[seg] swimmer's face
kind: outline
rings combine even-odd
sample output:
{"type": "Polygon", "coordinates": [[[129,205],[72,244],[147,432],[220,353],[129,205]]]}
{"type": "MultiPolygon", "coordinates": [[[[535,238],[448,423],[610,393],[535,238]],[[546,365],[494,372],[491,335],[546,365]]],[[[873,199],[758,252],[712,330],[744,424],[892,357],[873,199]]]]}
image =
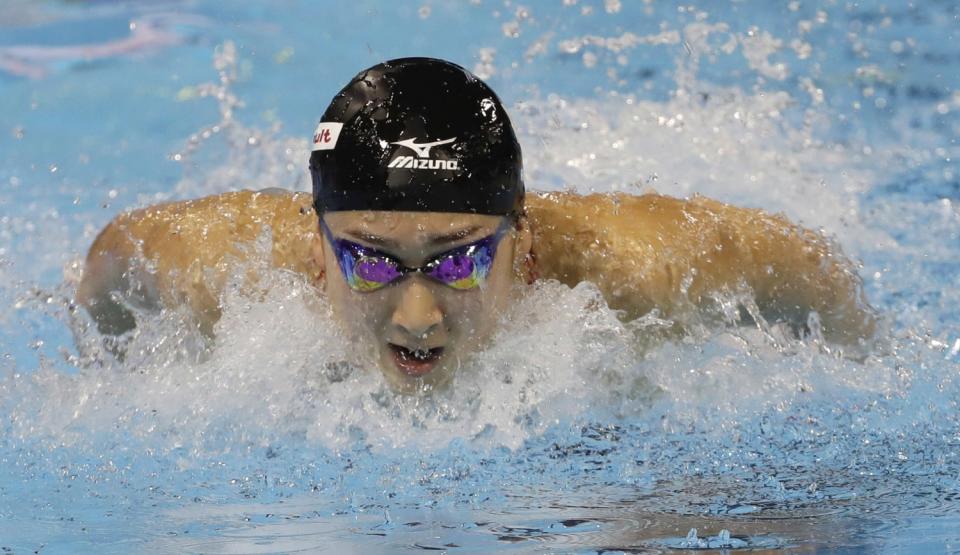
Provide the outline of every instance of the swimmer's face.
{"type": "Polygon", "coordinates": [[[518,231],[514,219],[488,215],[419,212],[347,211],[327,213],[323,219],[327,227],[317,256],[323,259],[325,292],[340,323],[362,351],[371,348],[389,383],[397,390],[410,392],[447,383],[465,358],[489,339],[508,303],[530,247],[530,235],[524,226],[518,231]],[[392,281],[397,268],[419,268],[427,266],[424,272],[410,272],[392,281]],[[358,268],[345,277],[339,257],[358,268]],[[492,264],[485,256],[493,253],[492,264]],[[467,271],[474,267],[478,270],[479,274],[467,271]]]}

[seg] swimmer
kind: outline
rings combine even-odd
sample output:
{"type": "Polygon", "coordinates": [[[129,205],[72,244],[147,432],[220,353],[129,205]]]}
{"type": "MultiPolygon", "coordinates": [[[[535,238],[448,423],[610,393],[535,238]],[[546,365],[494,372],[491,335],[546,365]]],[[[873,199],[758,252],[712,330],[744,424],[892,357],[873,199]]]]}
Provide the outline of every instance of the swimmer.
{"type": "Polygon", "coordinates": [[[330,302],[336,326],[372,349],[388,382],[401,392],[448,383],[460,361],[488,341],[511,300],[536,280],[557,280],[571,287],[585,280],[597,285],[610,307],[629,320],[656,310],[660,317],[676,321],[712,305],[719,296],[748,292],[764,318],[803,328],[815,312],[825,338],[840,345],[861,345],[875,334],[876,316],[865,301],[855,268],[820,235],[760,210],[735,207],[699,196],[686,200],[657,195],[545,193],[525,195],[520,148],[507,113],[495,93],[477,77],[453,63],[427,58],[405,58],[382,63],[360,73],[336,95],[324,113],[313,137],[310,163],[314,194],[279,191],[241,191],[155,206],[120,215],[99,234],[89,252],[77,296],[103,334],[119,335],[137,326],[131,307],[188,307],[200,330],[210,337],[221,312],[220,297],[228,281],[249,273],[252,245],[268,226],[272,236],[269,264],[301,274],[330,302]]]}

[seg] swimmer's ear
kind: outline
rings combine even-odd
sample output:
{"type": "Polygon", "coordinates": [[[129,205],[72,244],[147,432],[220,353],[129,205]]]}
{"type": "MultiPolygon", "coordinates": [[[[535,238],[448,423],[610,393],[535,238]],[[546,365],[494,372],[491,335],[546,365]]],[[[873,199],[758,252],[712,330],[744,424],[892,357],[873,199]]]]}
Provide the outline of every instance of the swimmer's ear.
{"type": "Polygon", "coordinates": [[[514,251],[514,263],[515,273],[517,277],[521,282],[529,284],[536,280],[535,258],[533,252],[533,236],[530,225],[525,213],[519,216],[517,220],[517,232],[514,251]]]}

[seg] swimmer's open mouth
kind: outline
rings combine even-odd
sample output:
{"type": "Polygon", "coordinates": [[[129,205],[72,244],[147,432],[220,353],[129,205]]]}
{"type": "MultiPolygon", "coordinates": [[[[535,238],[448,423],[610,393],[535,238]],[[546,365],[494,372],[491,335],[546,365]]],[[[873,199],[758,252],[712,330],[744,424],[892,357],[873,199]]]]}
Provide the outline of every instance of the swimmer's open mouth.
{"type": "Polygon", "coordinates": [[[389,346],[392,352],[395,363],[400,370],[406,374],[415,377],[419,377],[425,375],[430,372],[439,360],[444,351],[443,347],[428,349],[420,349],[412,350],[405,347],[390,343],[389,346]]]}

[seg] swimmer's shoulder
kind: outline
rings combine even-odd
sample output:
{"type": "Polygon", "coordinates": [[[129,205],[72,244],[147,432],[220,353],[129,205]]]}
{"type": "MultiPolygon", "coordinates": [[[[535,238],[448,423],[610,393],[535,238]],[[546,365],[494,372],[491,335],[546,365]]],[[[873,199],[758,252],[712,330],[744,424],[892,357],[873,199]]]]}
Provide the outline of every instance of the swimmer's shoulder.
{"type": "Polygon", "coordinates": [[[130,226],[172,226],[193,225],[206,226],[224,224],[240,226],[252,223],[269,223],[276,215],[288,215],[292,211],[312,211],[311,196],[307,193],[290,191],[276,188],[257,190],[240,190],[216,194],[194,199],[161,203],[123,213],[115,220],[120,224],[130,226]]]}
{"type": "Polygon", "coordinates": [[[526,211],[538,214],[554,214],[558,212],[566,212],[572,216],[613,211],[625,207],[630,210],[645,210],[652,213],[677,210],[709,199],[696,195],[690,199],[682,199],[654,192],[646,192],[638,195],[621,192],[581,194],[569,191],[534,192],[527,195],[525,201],[526,211]]]}
{"type": "Polygon", "coordinates": [[[261,258],[273,266],[312,276],[318,273],[311,246],[317,234],[317,220],[311,205],[312,195],[280,190],[253,191],[243,190],[195,199],[158,204],[120,214],[101,231],[89,250],[77,295],[78,300],[88,308],[102,329],[118,333],[132,327],[132,321],[112,299],[112,293],[131,290],[131,283],[135,281],[146,288],[141,292],[150,305],[167,305],[188,304],[208,324],[218,317],[217,298],[228,276],[252,257],[261,258]]]}
{"type": "Polygon", "coordinates": [[[527,196],[525,203],[527,213],[535,230],[552,233],[575,233],[581,235],[588,233],[603,234],[610,229],[606,224],[616,223],[616,228],[622,230],[624,226],[632,227],[633,233],[647,231],[652,233],[665,232],[678,225],[689,211],[699,212],[708,207],[703,205],[704,197],[697,196],[690,199],[681,199],[652,192],[636,195],[625,193],[595,193],[584,195],[571,192],[536,192],[527,196]]]}
{"type": "Polygon", "coordinates": [[[162,203],[126,212],[119,215],[105,227],[96,240],[91,250],[126,251],[139,244],[142,256],[149,258],[155,250],[180,243],[195,242],[213,245],[251,240],[267,226],[286,233],[310,230],[315,222],[310,194],[279,189],[266,189],[261,191],[245,190],[222,193],[195,199],[162,203]]]}
{"type": "Polygon", "coordinates": [[[734,258],[738,251],[726,247],[736,242],[730,220],[737,215],[727,213],[727,205],[699,196],[682,199],[651,192],[638,195],[615,193],[581,195],[567,192],[530,194],[526,204],[534,239],[533,248],[540,277],[555,279],[572,286],[584,280],[599,285],[610,305],[637,315],[656,307],[665,308],[673,305],[686,276],[698,276],[689,286],[718,287],[739,267],[734,258]]]}
{"type": "Polygon", "coordinates": [[[92,245],[87,258],[88,274],[108,264],[112,267],[124,267],[132,258],[151,261],[157,273],[163,274],[192,267],[212,267],[221,264],[225,258],[245,259],[250,251],[249,245],[268,233],[273,261],[279,266],[299,270],[303,263],[296,258],[307,258],[310,240],[316,233],[316,219],[311,204],[311,194],[279,190],[254,191],[242,190],[188,200],[158,204],[120,214],[103,229],[92,245]]]}
{"type": "MultiPolygon", "coordinates": [[[[533,247],[540,277],[556,279],[571,286],[581,281],[591,281],[605,286],[610,285],[610,277],[618,272],[617,264],[653,266],[658,263],[676,240],[678,228],[683,220],[681,215],[687,201],[653,193],[638,195],[615,193],[581,195],[569,192],[550,192],[529,194],[525,204],[533,236],[533,247]]],[[[624,274],[637,272],[637,268],[623,269],[624,274]]]]}

